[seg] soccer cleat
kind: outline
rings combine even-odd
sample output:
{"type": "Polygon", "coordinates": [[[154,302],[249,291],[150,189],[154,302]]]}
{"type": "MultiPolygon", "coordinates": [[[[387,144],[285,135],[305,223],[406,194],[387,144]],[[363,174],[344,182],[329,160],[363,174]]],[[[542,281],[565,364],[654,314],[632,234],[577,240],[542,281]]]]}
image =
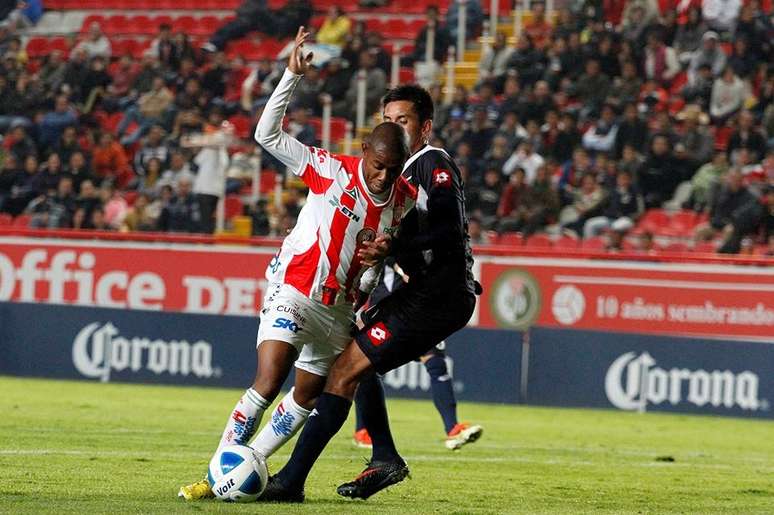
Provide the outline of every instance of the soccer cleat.
{"type": "Polygon", "coordinates": [[[445,443],[446,448],[452,450],[459,450],[464,444],[472,443],[479,439],[483,433],[483,428],[479,425],[471,425],[467,423],[457,423],[454,427],[448,434],[445,443]]]}
{"type": "Polygon", "coordinates": [[[353,438],[353,442],[356,447],[370,449],[372,448],[372,441],[367,429],[363,428],[355,432],[353,438]]]}
{"type": "Polygon", "coordinates": [[[392,485],[403,481],[409,474],[409,469],[405,461],[399,458],[398,461],[381,462],[377,461],[372,461],[368,463],[365,470],[351,482],[340,485],[337,489],[337,493],[344,497],[366,499],[380,491],[392,485]]]}
{"type": "Polygon", "coordinates": [[[214,498],[214,494],[207,479],[204,479],[191,484],[181,487],[177,496],[187,501],[191,501],[214,498]]]}
{"type": "Polygon", "coordinates": [[[299,491],[294,491],[286,487],[274,476],[270,476],[263,492],[257,499],[260,502],[272,502],[295,503],[303,503],[305,499],[305,494],[303,488],[299,491]]]}

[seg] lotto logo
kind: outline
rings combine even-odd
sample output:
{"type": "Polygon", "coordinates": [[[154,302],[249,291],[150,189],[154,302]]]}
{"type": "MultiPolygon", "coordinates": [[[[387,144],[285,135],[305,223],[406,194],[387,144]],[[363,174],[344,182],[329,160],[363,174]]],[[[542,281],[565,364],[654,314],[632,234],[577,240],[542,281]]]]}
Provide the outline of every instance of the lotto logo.
{"type": "Polygon", "coordinates": [[[433,172],[433,184],[437,186],[446,188],[450,187],[452,182],[452,178],[451,174],[448,170],[444,169],[435,169],[433,172]]]}
{"type": "Polygon", "coordinates": [[[383,322],[378,322],[368,331],[368,335],[371,342],[374,346],[379,346],[392,336],[386,327],[383,322]]]}
{"type": "Polygon", "coordinates": [[[274,321],[273,328],[286,329],[294,333],[294,334],[303,329],[296,324],[296,323],[291,320],[284,318],[278,318],[274,321]]]}

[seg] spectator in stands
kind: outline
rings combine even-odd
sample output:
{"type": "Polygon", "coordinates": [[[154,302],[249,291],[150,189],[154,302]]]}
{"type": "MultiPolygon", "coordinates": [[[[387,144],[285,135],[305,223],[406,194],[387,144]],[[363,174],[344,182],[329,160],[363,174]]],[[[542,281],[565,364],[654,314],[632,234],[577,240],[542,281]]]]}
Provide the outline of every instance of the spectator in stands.
{"type": "Polygon", "coordinates": [[[703,112],[709,111],[713,86],[715,81],[711,66],[705,63],[699,66],[697,74],[693,82],[688,85],[683,89],[682,94],[683,99],[687,102],[694,103],[700,106],[703,112]]]}
{"type": "Polygon", "coordinates": [[[58,154],[52,152],[47,158],[45,163],[41,166],[38,172],[33,179],[33,190],[36,195],[46,195],[55,192],[63,174],[63,169],[61,160],[58,154]]]}
{"type": "Polygon", "coordinates": [[[714,198],[709,210],[710,219],[708,223],[698,226],[696,230],[696,241],[706,241],[720,235],[723,241],[718,251],[722,253],[736,253],[740,250],[742,238],[748,235],[754,230],[762,215],[762,207],[758,200],[743,184],[743,176],[740,170],[734,169],[728,172],[725,184],[714,198]]]}
{"type": "MultiPolygon", "coordinates": [[[[493,136],[491,147],[489,147],[483,157],[483,165],[485,169],[496,169],[499,174],[511,154],[512,148],[508,137],[500,133],[498,133],[493,136]]],[[[476,180],[475,176],[472,180],[476,180]]]]}
{"type": "Polygon", "coordinates": [[[755,126],[755,122],[754,115],[748,110],[742,110],[737,117],[737,127],[729,138],[727,150],[730,156],[740,149],[745,148],[751,151],[755,162],[762,160],[765,154],[767,145],[765,136],[755,126]]]}
{"type": "Polygon", "coordinates": [[[35,143],[32,138],[28,135],[26,127],[24,123],[18,120],[13,122],[8,132],[2,140],[2,149],[7,152],[15,156],[18,162],[23,162],[28,155],[37,155],[37,149],[35,143]]]}
{"type": "Polygon", "coordinates": [[[703,34],[701,48],[693,54],[689,65],[688,72],[689,83],[694,86],[699,68],[703,65],[709,65],[712,70],[713,76],[717,77],[721,75],[726,66],[727,56],[720,47],[718,43],[719,37],[717,33],[713,31],[708,31],[703,34]]]}
{"type": "Polygon", "coordinates": [[[749,44],[751,52],[754,56],[762,62],[766,62],[770,63],[774,49],[774,43],[771,38],[772,24],[770,17],[771,13],[767,14],[760,9],[760,2],[754,1],[749,1],[742,7],[740,17],[737,24],[735,34],[735,39],[745,39],[749,44]]]}
{"type": "Polygon", "coordinates": [[[44,58],[44,62],[37,74],[47,97],[59,90],[65,79],[67,64],[64,59],[63,53],[59,50],[53,50],[49,55],[44,58]]]}
{"type": "Polygon", "coordinates": [[[731,67],[727,66],[723,72],[721,77],[715,80],[713,85],[710,106],[710,114],[716,125],[722,125],[742,108],[746,99],[750,95],[748,86],[736,75],[731,67]]]}
{"type": "Polygon", "coordinates": [[[502,89],[502,84],[504,82],[508,64],[514,51],[513,47],[507,45],[506,36],[503,32],[498,31],[495,37],[495,41],[491,46],[487,46],[482,53],[479,64],[479,76],[481,81],[486,81],[490,80],[501,86],[497,89],[502,89]]]}
{"type": "Polygon", "coordinates": [[[707,115],[703,113],[698,105],[691,104],[686,106],[677,116],[677,119],[683,123],[683,129],[681,134],[678,138],[675,149],[678,157],[687,161],[688,167],[691,173],[696,170],[703,164],[711,160],[713,149],[713,139],[705,127],[708,123],[709,119],[707,115]]]}
{"type": "Polygon", "coordinates": [[[615,148],[617,134],[619,129],[614,108],[611,104],[605,104],[602,108],[600,116],[593,122],[584,134],[582,140],[584,148],[593,152],[612,152],[615,148]]]}
{"type": "Polygon", "coordinates": [[[194,176],[191,170],[190,165],[185,156],[184,152],[180,149],[175,149],[170,152],[169,167],[164,171],[160,180],[157,184],[157,189],[159,189],[163,186],[168,185],[172,186],[173,190],[177,188],[177,182],[179,178],[184,177],[191,181],[193,181],[194,176]]]}
{"type": "Polygon", "coordinates": [[[714,153],[712,161],[701,166],[691,179],[691,197],[686,206],[697,211],[705,211],[711,203],[713,193],[719,190],[719,186],[724,180],[729,167],[726,151],[719,150],[714,153]]]}
{"type": "Polygon", "coordinates": [[[209,41],[202,45],[202,49],[209,52],[223,51],[229,41],[241,38],[253,30],[261,30],[270,35],[274,30],[274,25],[276,22],[274,15],[269,9],[265,0],[245,0],[237,7],[234,19],[219,27],[215,33],[210,37],[209,41]]]}
{"type": "Polygon", "coordinates": [[[587,114],[592,111],[600,109],[607,96],[610,86],[610,79],[600,71],[599,62],[595,59],[591,58],[586,62],[584,74],[580,76],[575,86],[575,93],[584,106],[584,112],[587,114]]]}
{"type": "Polygon", "coordinates": [[[645,209],[643,197],[633,183],[633,179],[630,173],[626,171],[618,171],[616,178],[616,186],[611,191],[604,211],[601,216],[590,218],[584,226],[584,238],[592,238],[609,229],[618,233],[625,233],[632,229],[638,218],[643,214],[645,209]]]}
{"type": "Polygon", "coordinates": [[[36,188],[38,169],[38,160],[34,155],[30,155],[25,159],[21,170],[8,170],[3,173],[8,175],[6,180],[9,185],[4,201],[1,207],[3,212],[16,216],[21,213],[26,207],[37,195],[36,188]],[[12,173],[13,180],[10,179],[12,173]]]}
{"type": "MultiPolygon", "coordinates": [[[[164,72],[161,66],[159,59],[150,50],[143,53],[139,70],[133,81],[130,96],[131,100],[135,100],[140,96],[152,90],[154,86],[155,79],[162,76],[164,72]]],[[[164,85],[163,80],[161,85],[164,85]]]]}
{"type": "Polygon", "coordinates": [[[544,1],[536,1],[531,4],[531,19],[525,23],[523,29],[530,37],[536,48],[540,50],[544,49],[550,41],[553,29],[552,25],[546,18],[546,10],[544,1]]]}
{"type": "Polygon", "coordinates": [[[684,64],[689,63],[695,52],[699,49],[702,44],[702,36],[707,31],[707,27],[702,18],[700,7],[689,7],[687,14],[687,19],[685,23],[679,26],[674,41],[674,48],[677,53],[679,61],[684,64]]]}
{"type": "Polygon", "coordinates": [[[633,1],[627,3],[627,7],[620,29],[621,33],[626,40],[637,47],[641,47],[644,42],[644,39],[647,29],[655,19],[657,15],[657,8],[654,16],[652,9],[645,10],[644,4],[648,2],[633,1]]]}
{"type": "Polygon", "coordinates": [[[518,145],[503,167],[503,173],[509,177],[516,169],[520,168],[525,171],[525,179],[528,184],[532,184],[537,174],[537,170],[545,164],[545,159],[540,155],[533,151],[533,143],[529,140],[525,140],[518,145]]]}
{"type": "Polygon", "coordinates": [[[439,62],[443,62],[446,57],[449,45],[454,41],[451,36],[447,26],[440,23],[439,16],[438,7],[434,5],[429,5],[426,10],[426,15],[427,25],[422,28],[415,39],[414,50],[411,55],[405,59],[405,65],[412,65],[416,62],[424,62],[426,59],[426,55],[428,32],[428,26],[434,26],[435,30],[435,36],[433,40],[433,60],[439,62]]]}
{"type": "MultiPolygon", "coordinates": [[[[523,235],[527,237],[544,228],[552,220],[556,217],[559,206],[559,200],[546,166],[541,166],[537,171],[534,183],[530,185],[526,192],[519,200],[521,204],[517,211],[519,215],[516,220],[502,219],[498,229],[502,231],[513,230],[521,231],[523,235]],[[515,221],[515,225],[508,223],[515,221]]],[[[502,212],[507,212],[508,208],[507,204],[502,206],[502,212]]],[[[503,200],[508,203],[506,192],[503,192],[503,200]]]]}
{"type": "Polygon", "coordinates": [[[484,229],[494,229],[498,221],[498,208],[500,204],[500,198],[502,190],[501,175],[497,168],[488,168],[484,174],[483,184],[479,187],[475,188],[470,196],[466,197],[467,207],[471,215],[479,219],[481,224],[484,229]]]}
{"type": "Polygon", "coordinates": [[[526,122],[532,120],[542,123],[548,111],[556,109],[556,105],[551,96],[551,92],[547,81],[539,80],[534,86],[532,93],[527,101],[524,109],[522,121],[526,122]]]}
{"type": "Polygon", "coordinates": [[[171,107],[174,97],[172,93],[166,86],[162,77],[154,77],[151,90],[140,96],[136,105],[132,106],[126,110],[122,119],[117,128],[117,133],[123,144],[128,145],[135,143],[155,124],[161,123],[165,112],[171,107]],[[138,123],[138,128],[130,135],[122,137],[132,123],[138,123]]]}
{"type": "Polygon", "coordinates": [[[152,159],[157,159],[162,167],[166,167],[169,159],[170,149],[168,145],[164,140],[166,133],[161,125],[156,124],[151,127],[140,148],[135,152],[134,159],[134,171],[139,176],[144,178],[147,174],[147,164],[152,159]]]}
{"type": "Polygon", "coordinates": [[[72,154],[83,150],[78,140],[77,126],[72,125],[65,127],[59,139],[49,150],[55,152],[61,157],[63,162],[68,163],[72,154]]]}
{"type": "Polygon", "coordinates": [[[658,82],[665,85],[669,85],[673,79],[681,70],[675,50],[664,43],[662,34],[654,30],[647,35],[647,44],[645,50],[643,67],[647,78],[658,82]]]}
{"type": "Polygon", "coordinates": [[[74,47],[73,52],[77,53],[82,50],[86,52],[87,57],[91,59],[98,56],[106,59],[110,59],[112,53],[110,41],[103,32],[99,23],[95,21],[89,25],[86,39],[83,40],[74,47]]]}
{"type": "Polygon", "coordinates": [[[78,150],[71,153],[65,167],[65,173],[73,180],[73,191],[75,192],[80,191],[80,187],[83,181],[88,180],[94,180],[94,175],[82,151],[78,150]]]}
{"type": "Polygon", "coordinates": [[[0,168],[0,213],[4,213],[5,202],[10,196],[15,183],[20,173],[22,173],[19,169],[19,160],[12,154],[5,155],[5,157],[0,168]]]}
{"type": "Polygon", "coordinates": [[[750,80],[756,72],[758,66],[757,57],[750,52],[748,41],[743,37],[739,37],[734,40],[732,53],[728,60],[728,64],[734,71],[737,76],[744,80],[750,80]]]}
{"type": "Polygon", "coordinates": [[[155,231],[157,220],[151,208],[151,195],[145,192],[141,192],[137,197],[133,206],[128,210],[123,222],[121,229],[123,231],[155,231]]]}
{"type": "Polygon", "coordinates": [[[353,75],[351,79],[349,88],[344,99],[334,103],[333,110],[339,116],[343,116],[353,120],[356,118],[358,82],[358,75],[361,71],[365,73],[366,91],[366,116],[369,116],[377,111],[380,105],[380,101],[386,90],[387,86],[387,77],[383,70],[376,67],[374,56],[367,50],[363,50],[359,56],[359,68],[353,75]]]}
{"type": "MultiPolygon", "coordinates": [[[[466,10],[466,24],[465,39],[469,41],[480,34],[484,16],[480,0],[465,0],[466,10]]],[[[446,16],[446,25],[449,29],[451,40],[455,44],[457,40],[459,27],[459,13],[461,0],[452,0],[449,4],[446,16]]]]}
{"type": "Polygon", "coordinates": [[[582,144],[582,136],[577,127],[577,120],[574,113],[566,111],[562,113],[558,128],[558,132],[552,145],[547,146],[547,153],[549,157],[553,157],[560,164],[569,161],[572,157],[572,153],[574,149],[582,144]]]}
{"type": "Polygon", "coordinates": [[[145,191],[152,191],[157,188],[161,179],[164,170],[161,159],[152,156],[145,164],[142,175],[138,175],[138,189],[145,191]]]}
{"type": "MultiPolygon", "coordinates": [[[[472,157],[476,160],[482,159],[485,153],[490,146],[497,130],[490,120],[489,111],[484,103],[474,106],[472,119],[468,127],[463,136],[463,140],[470,145],[472,157]]],[[[494,110],[495,114],[498,111],[494,110]]]]}
{"type": "Polygon", "coordinates": [[[558,190],[562,206],[569,204],[573,201],[576,189],[580,186],[581,178],[585,175],[595,173],[592,162],[587,152],[582,147],[576,147],[573,152],[571,161],[566,163],[562,167],[560,177],[558,183],[558,190]]]}
{"type": "Polygon", "coordinates": [[[604,206],[606,199],[606,193],[597,182],[595,176],[591,174],[586,174],[581,178],[580,187],[574,191],[572,204],[564,208],[560,215],[560,222],[564,233],[573,237],[579,237],[584,234],[584,228],[587,221],[600,214],[604,206]]]}
{"type": "Polygon", "coordinates": [[[774,185],[770,184],[765,190],[762,202],[763,206],[763,214],[761,218],[759,230],[760,235],[760,239],[763,243],[768,245],[765,255],[770,256],[774,256],[774,185]]]}
{"type": "Polygon", "coordinates": [[[82,228],[87,229],[103,231],[110,231],[115,229],[107,222],[105,210],[102,206],[96,206],[88,219],[84,224],[82,228]]]}
{"type": "Polygon", "coordinates": [[[30,223],[30,227],[37,228],[45,228],[54,229],[72,227],[72,218],[76,209],[76,200],[73,194],[73,182],[70,176],[60,176],[56,190],[40,196],[31,203],[26,210],[28,214],[32,215],[30,223]]]}
{"type": "Polygon", "coordinates": [[[82,105],[82,112],[89,113],[97,102],[108,95],[110,85],[112,84],[112,79],[106,69],[106,61],[100,56],[96,56],[91,59],[88,71],[84,77],[84,81],[81,87],[81,96],[78,100],[82,105]]]}
{"type": "Polygon", "coordinates": [[[626,104],[624,108],[623,119],[619,125],[616,137],[614,151],[614,155],[620,158],[623,153],[623,148],[627,145],[631,145],[638,153],[645,149],[647,138],[648,127],[646,122],[640,118],[636,102],[631,102],[626,104]]]}
{"type": "Polygon", "coordinates": [[[157,57],[160,63],[170,69],[177,69],[179,62],[178,50],[173,40],[172,28],[169,23],[160,23],[158,35],[152,41],[147,53],[157,57]]]}
{"type": "Polygon", "coordinates": [[[104,216],[104,220],[111,230],[116,230],[121,227],[125,218],[129,208],[127,203],[121,195],[115,188],[111,180],[105,180],[102,184],[99,195],[104,216]]]}
{"type": "Polygon", "coordinates": [[[126,181],[126,177],[129,167],[128,157],[124,149],[119,143],[115,141],[114,136],[108,131],[104,131],[99,135],[98,145],[93,149],[92,160],[92,165],[96,176],[101,180],[108,179],[112,181],[118,181],[119,185],[123,186],[126,181]]]}
{"type": "Polygon", "coordinates": [[[710,28],[719,32],[733,32],[735,28],[737,20],[739,16],[742,2],[739,0],[702,0],[702,11],[703,17],[710,28]]]}
{"type": "Polygon", "coordinates": [[[521,34],[518,39],[515,51],[512,53],[508,62],[508,69],[515,71],[520,81],[522,87],[531,86],[543,77],[548,62],[545,54],[541,51],[536,49],[529,34],[521,34]]]}
{"type": "Polygon", "coordinates": [[[39,140],[42,147],[47,147],[56,144],[65,128],[72,125],[76,125],[78,121],[77,111],[70,104],[66,95],[58,95],[55,101],[54,110],[46,113],[42,118],[38,126],[39,134],[39,140]]]}
{"type": "Polygon", "coordinates": [[[669,138],[662,134],[657,134],[652,138],[649,153],[638,174],[639,185],[644,196],[647,208],[660,207],[662,203],[670,198],[676,187],[682,179],[678,171],[672,151],[672,147],[669,138]]]}
{"type": "Polygon", "coordinates": [[[343,47],[350,32],[352,25],[351,19],[345,15],[340,6],[332,5],[328,10],[328,12],[321,26],[316,35],[316,42],[323,44],[327,44],[339,47],[343,47]]]}
{"type": "MultiPolygon", "coordinates": [[[[308,70],[304,75],[304,80],[300,81],[294,92],[293,99],[293,106],[302,108],[308,110],[314,110],[319,104],[319,99],[322,89],[322,79],[320,75],[319,70],[316,66],[310,66],[308,70]]],[[[369,50],[364,50],[369,56],[369,62],[372,62],[374,67],[376,63],[375,57],[369,50]]],[[[373,68],[376,70],[384,72],[378,68],[373,68]]]]}

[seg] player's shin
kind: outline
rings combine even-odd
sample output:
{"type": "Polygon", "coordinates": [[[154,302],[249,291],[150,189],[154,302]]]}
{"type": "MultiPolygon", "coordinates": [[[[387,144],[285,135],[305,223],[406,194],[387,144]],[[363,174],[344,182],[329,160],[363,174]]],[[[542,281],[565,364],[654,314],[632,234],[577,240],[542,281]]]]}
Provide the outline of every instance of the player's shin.
{"type": "Polygon", "coordinates": [[[379,377],[374,373],[360,381],[357,392],[356,399],[361,410],[364,425],[372,439],[372,461],[391,461],[400,459],[391,434],[387,413],[383,386],[379,377]]]}
{"type": "Polygon", "coordinates": [[[292,388],[290,392],[284,397],[276,407],[271,416],[270,422],[266,424],[252,443],[252,447],[259,453],[268,458],[293,437],[306,421],[309,415],[310,411],[297,404],[293,396],[295,388],[292,388]]]}
{"type": "Polygon", "coordinates": [[[247,445],[258,427],[263,414],[271,403],[252,388],[248,388],[245,392],[236,405],[229,418],[223,432],[218,448],[218,450],[228,445],[247,445]]]}

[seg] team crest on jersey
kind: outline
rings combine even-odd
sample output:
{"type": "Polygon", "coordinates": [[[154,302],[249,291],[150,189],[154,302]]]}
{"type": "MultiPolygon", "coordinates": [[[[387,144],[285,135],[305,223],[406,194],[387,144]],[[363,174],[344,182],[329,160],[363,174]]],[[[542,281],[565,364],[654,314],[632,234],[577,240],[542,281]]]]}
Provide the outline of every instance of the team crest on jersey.
{"type": "Polygon", "coordinates": [[[344,192],[355,200],[357,201],[359,199],[359,195],[357,187],[353,186],[352,188],[347,190],[345,188],[344,192]]]}
{"type": "Polygon", "coordinates": [[[449,170],[439,168],[432,171],[433,181],[433,185],[440,187],[448,188],[451,187],[452,181],[452,176],[449,170]]]}
{"type": "Polygon", "coordinates": [[[376,237],[376,232],[371,228],[365,228],[358,232],[356,237],[356,241],[358,246],[362,244],[367,241],[374,241],[376,237]]]}

